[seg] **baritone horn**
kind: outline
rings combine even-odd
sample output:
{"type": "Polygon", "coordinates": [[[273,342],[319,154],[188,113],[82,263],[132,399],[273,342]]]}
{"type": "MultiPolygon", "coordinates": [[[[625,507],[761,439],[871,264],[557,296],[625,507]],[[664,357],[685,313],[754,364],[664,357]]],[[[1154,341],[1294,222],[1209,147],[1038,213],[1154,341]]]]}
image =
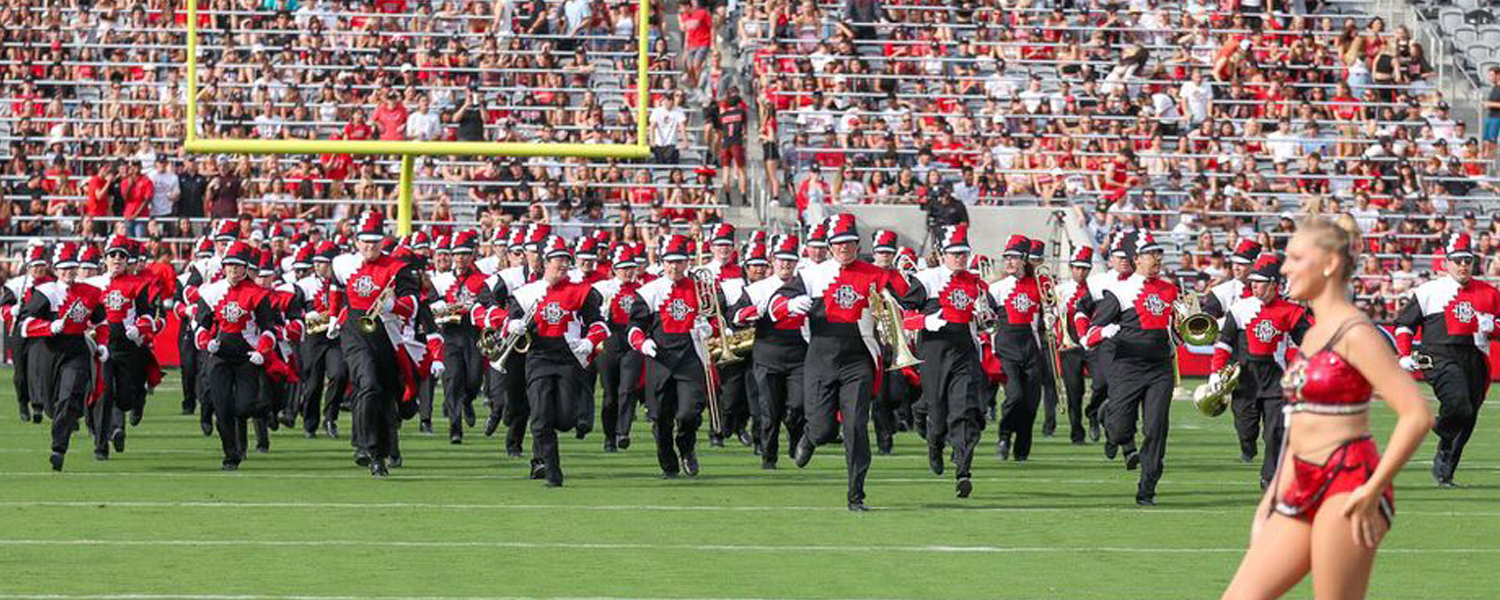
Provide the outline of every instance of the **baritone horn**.
{"type": "Polygon", "coordinates": [[[1200,346],[1213,344],[1218,337],[1219,327],[1217,320],[1203,311],[1199,297],[1195,294],[1189,292],[1175,302],[1173,306],[1177,332],[1179,336],[1186,344],[1200,346]]]}
{"type": "Polygon", "coordinates": [[[304,319],[305,330],[307,335],[324,335],[331,326],[331,318],[328,314],[322,313],[317,313],[304,319]]]}
{"type": "Polygon", "coordinates": [[[490,329],[486,331],[481,340],[481,352],[488,359],[499,364],[498,371],[503,374],[506,369],[506,363],[512,354],[524,354],[528,352],[532,342],[530,329],[535,320],[535,311],[530,311],[524,318],[522,331],[517,334],[510,334],[503,330],[490,329]]]}
{"type": "Polygon", "coordinates": [[[898,306],[889,293],[872,284],[869,290],[868,300],[875,325],[877,339],[892,353],[891,364],[886,370],[894,371],[920,364],[924,361],[915,356],[903,332],[902,321],[898,306]]]}
{"type": "Polygon", "coordinates": [[[393,276],[368,310],[358,318],[357,325],[362,334],[369,335],[374,334],[379,328],[381,324],[380,308],[386,301],[394,296],[395,277],[393,276]]]}
{"type": "Polygon", "coordinates": [[[1242,368],[1237,364],[1231,364],[1215,373],[1217,381],[1201,385],[1196,388],[1193,395],[1193,402],[1198,411],[1208,417],[1216,417],[1220,415],[1226,410],[1230,396],[1237,388],[1242,368]]]}

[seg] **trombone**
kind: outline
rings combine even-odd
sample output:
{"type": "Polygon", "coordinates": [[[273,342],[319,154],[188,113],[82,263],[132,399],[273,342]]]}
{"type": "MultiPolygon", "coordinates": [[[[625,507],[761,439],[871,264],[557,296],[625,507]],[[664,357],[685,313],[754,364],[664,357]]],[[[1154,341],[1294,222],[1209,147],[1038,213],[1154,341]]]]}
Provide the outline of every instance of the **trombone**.
{"type": "Polygon", "coordinates": [[[1043,340],[1043,350],[1050,367],[1056,391],[1060,397],[1057,405],[1059,414],[1067,414],[1066,390],[1061,374],[1062,363],[1057,338],[1059,334],[1066,340],[1065,324],[1060,313],[1060,306],[1055,289],[1056,283],[1047,264],[1040,264],[1035,270],[1039,294],[1042,305],[1042,316],[1044,333],[1043,340]]]}
{"type": "MultiPolygon", "coordinates": [[[[710,430],[715,434],[720,433],[722,426],[719,405],[718,390],[714,380],[714,366],[721,364],[730,364],[744,359],[733,352],[730,341],[726,335],[727,322],[723,317],[718,299],[716,275],[710,270],[702,267],[691,272],[699,313],[709,319],[717,319],[719,323],[718,353],[710,355],[708,360],[703,363],[707,406],[710,420],[710,430]]],[[[707,346],[710,340],[699,340],[707,346]]]]}

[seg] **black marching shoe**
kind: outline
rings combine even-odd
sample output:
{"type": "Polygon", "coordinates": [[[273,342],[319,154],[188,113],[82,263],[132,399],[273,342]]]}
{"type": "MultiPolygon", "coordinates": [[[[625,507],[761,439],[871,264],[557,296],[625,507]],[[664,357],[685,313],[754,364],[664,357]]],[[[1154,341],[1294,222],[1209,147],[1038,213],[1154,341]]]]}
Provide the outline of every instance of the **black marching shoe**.
{"type": "Polygon", "coordinates": [[[524,458],[524,454],[519,447],[508,447],[506,451],[507,457],[513,459],[517,459],[524,458]]]}
{"type": "Polygon", "coordinates": [[[1092,421],[1089,423],[1088,438],[1090,442],[1098,442],[1102,436],[1101,425],[1096,421],[1092,421]]]}
{"type": "Polygon", "coordinates": [[[492,437],[501,423],[501,415],[499,411],[493,411],[487,419],[484,428],[484,437],[492,437]]]}
{"type": "Polygon", "coordinates": [[[1447,466],[1445,457],[1443,451],[1437,451],[1432,460],[1432,464],[1431,473],[1435,482],[1440,487],[1445,487],[1443,482],[1447,481],[1451,483],[1451,477],[1447,477],[1447,466]]]}
{"type": "Polygon", "coordinates": [[[563,486],[563,481],[559,480],[554,481],[554,480],[549,479],[544,482],[544,488],[559,488],[563,486]]]}
{"type": "Polygon", "coordinates": [[[64,463],[64,454],[60,452],[52,452],[49,458],[49,462],[52,470],[56,472],[62,471],[64,463]]]}
{"type": "Polygon", "coordinates": [[[1250,463],[1254,461],[1256,454],[1255,452],[1242,449],[1242,450],[1238,458],[1241,463],[1250,463]]]}
{"type": "Polygon", "coordinates": [[[281,425],[290,428],[295,426],[296,421],[296,417],[293,413],[283,412],[280,417],[280,421],[281,425]]]}
{"type": "Polygon", "coordinates": [[[430,435],[434,433],[431,420],[422,420],[419,425],[419,433],[422,434],[430,435]]]}
{"type": "Polygon", "coordinates": [[[239,467],[239,461],[226,459],[222,462],[221,466],[221,470],[226,471],[237,471],[239,467]]]}
{"type": "Polygon", "coordinates": [[[1141,458],[1139,453],[1134,447],[1126,450],[1124,457],[1125,459],[1125,469],[1128,471],[1133,471],[1139,468],[1141,462],[1141,458]]]}
{"type": "Polygon", "coordinates": [[[96,461],[107,461],[110,457],[108,450],[94,450],[93,456],[96,461]]]}
{"type": "Polygon", "coordinates": [[[455,427],[450,429],[449,438],[449,443],[452,445],[461,445],[463,441],[463,434],[461,429],[455,427]]]}
{"type": "Polygon", "coordinates": [[[970,496],[973,487],[970,477],[965,476],[958,479],[956,483],[955,490],[956,497],[961,498],[966,498],[970,496]]]}
{"type": "Polygon", "coordinates": [[[754,445],[754,441],[748,431],[744,429],[741,429],[735,434],[737,439],[742,446],[749,447],[754,445]]]}
{"type": "Polygon", "coordinates": [[[474,408],[472,402],[464,402],[462,408],[465,423],[469,427],[473,427],[476,421],[476,417],[474,408]]]}
{"type": "Polygon", "coordinates": [[[304,430],[304,437],[308,439],[314,439],[317,437],[317,433],[315,429],[304,430]]]}
{"type": "Polygon", "coordinates": [[[774,458],[771,460],[762,460],[761,466],[762,470],[777,470],[778,466],[777,462],[774,458]]]}
{"type": "Polygon", "coordinates": [[[796,466],[800,469],[805,467],[810,461],[814,453],[814,447],[804,438],[796,447],[794,458],[796,466]]]}
{"type": "Polygon", "coordinates": [[[400,468],[403,466],[404,462],[401,456],[397,455],[390,458],[386,465],[390,468],[400,468]]]}
{"type": "Polygon", "coordinates": [[[116,453],[123,453],[125,450],[125,432],[123,428],[116,428],[111,433],[110,439],[116,453]]]}
{"type": "Polygon", "coordinates": [[[1116,458],[1118,451],[1118,446],[1107,441],[1105,441],[1103,448],[1105,457],[1109,460],[1113,460],[1116,458]]]}
{"type": "Polygon", "coordinates": [[[354,458],[355,464],[362,467],[366,467],[372,465],[372,459],[370,455],[362,451],[356,451],[354,458]]]}
{"type": "Polygon", "coordinates": [[[884,436],[879,436],[877,439],[877,453],[881,455],[891,455],[893,452],[894,443],[892,437],[884,436]]]}
{"type": "Polygon", "coordinates": [[[44,411],[38,407],[33,407],[31,414],[31,423],[36,424],[41,423],[43,419],[43,415],[44,411]]]}
{"type": "Polygon", "coordinates": [[[628,450],[630,446],[631,442],[631,438],[627,435],[618,435],[617,438],[616,445],[620,451],[628,450]]]}
{"type": "Polygon", "coordinates": [[[202,434],[206,437],[211,437],[213,434],[213,424],[211,419],[200,419],[200,427],[202,434]]]}
{"type": "Polygon", "coordinates": [[[602,446],[604,453],[613,453],[617,452],[616,441],[612,436],[606,436],[603,442],[602,446]]]}
{"type": "Polygon", "coordinates": [[[1011,443],[1009,439],[1003,438],[997,442],[996,449],[997,457],[1002,461],[1009,459],[1011,447],[1011,443]]]}
{"type": "Polygon", "coordinates": [[[929,466],[931,471],[935,475],[941,476],[945,469],[945,463],[942,454],[942,449],[940,448],[929,446],[928,451],[929,466]]]}
{"type": "Polygon", "coordinates": [[[593,426],[581,423],[575,426],[575,435],[576,439],[581,440],[586,439],[587,435],[592,431],[592,427],[593,426]]]}
{"type": "Polygon", "coordinates": [[[709,443],[711,447],[720,448],[724,448],[724,440],[723,436],[715,433],[709,435],[709,443]]]}
{"type": "Polygon", "coordinates": [[[1145,507],[1156,506],[1157,504],[1153,495],[1142,496],[1138,495],[1136,499],[1137,506],[1145,507]]]}
{"type": "Polygon", "coordinates": [[[324,429],[329,438],[337,439],[339,436],[339,429],[337,424],[335,421],[329,420],[324,423],[324,429]]]}
{"type": "Polygon", "coordinates": [[[858,513],[867,512],[869,510],[866,506],[862,501],[852,501],[848,503],[848,510],[852,512],[860,512],[858,513]]]}
{"type": "Polygon", "coordinates": [[[665,471],[661,474],[660,478],[664,480],[673,480],[678,479],[679,475],[678,472],[670,471],[665,471]]]}
{"type": "Polygon", "coordinates": [[[30,423],[32,418],[29,404],[24,403],[19,405],[19,418],[22,423],[30,423]]]}
{"type": "Polygon", "coordinates": [[[259,454],[264,454],[269,453],[270,449],[269,442],[256,443],[255,452],[259,454]]]}
{"type": "Polygon", "coordinates": [[[381,479],[387,478],[390,475],[385,461],[381,459],[372,459],[369,465],[372,478],[381,479]]]}
{"type": "Polygon", "coordinates": [[[129,412],[129,422],[132,427],[139,425],[143,417],[143,409],[137,408],[129,412]]]}
{"type": "Polygon", "coordinates": [[[682,470],[688,477],[696,477],[700,471],[699,465],[695,451],[689,451],[681,456],[682,470]]]}
{"type": "Polygon", "coordinates": [[[532,459],[530,465],[530,472],[529,477],[533,480],[541,480],[545,478],[546,472],[545,463],[540,459],[532,459]]]}

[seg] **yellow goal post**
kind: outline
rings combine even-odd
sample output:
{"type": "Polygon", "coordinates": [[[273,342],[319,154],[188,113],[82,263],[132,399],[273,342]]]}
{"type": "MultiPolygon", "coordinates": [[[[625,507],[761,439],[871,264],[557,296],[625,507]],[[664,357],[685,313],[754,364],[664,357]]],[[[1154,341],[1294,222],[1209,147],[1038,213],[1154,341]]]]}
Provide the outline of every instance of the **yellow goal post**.
{"type": "Polygon", "coordinates": [[[397,226],[399,235],[410,234],[413,215],[413,173],[414,157],[436,155],[479,156],[541,156],[637,159],[650,157],[648,133],[650,0],[638,0],[637,26],[636,139],[634,144],[609,143],[605,144],[505,142],[395,141],[200,139],[197,135],[197,93],[198,0],[187,0],[187,93],[184,150],[190,153],[217,154],[335,154],[392,155],[401,157],[397,226]]]}

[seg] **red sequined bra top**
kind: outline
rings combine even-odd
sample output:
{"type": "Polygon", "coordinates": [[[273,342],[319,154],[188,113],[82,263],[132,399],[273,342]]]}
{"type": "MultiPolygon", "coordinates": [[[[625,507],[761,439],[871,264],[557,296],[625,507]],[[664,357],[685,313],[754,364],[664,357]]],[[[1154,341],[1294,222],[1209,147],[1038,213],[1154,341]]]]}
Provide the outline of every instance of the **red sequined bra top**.
{"type": "Polygon", "coordinates": [[[1353,326],[1369,322],[1362,318],[1355,318],[1345,323],[1338,329],[1321,350],[1309,356],[1301,357],[1288,369],[1283,378],[1283,388],[1287,411],[1338,415],[1367,413],[1373,388],[1363,375],[1338,353],[1332,349],[1345,332],[1353,326]]]}

